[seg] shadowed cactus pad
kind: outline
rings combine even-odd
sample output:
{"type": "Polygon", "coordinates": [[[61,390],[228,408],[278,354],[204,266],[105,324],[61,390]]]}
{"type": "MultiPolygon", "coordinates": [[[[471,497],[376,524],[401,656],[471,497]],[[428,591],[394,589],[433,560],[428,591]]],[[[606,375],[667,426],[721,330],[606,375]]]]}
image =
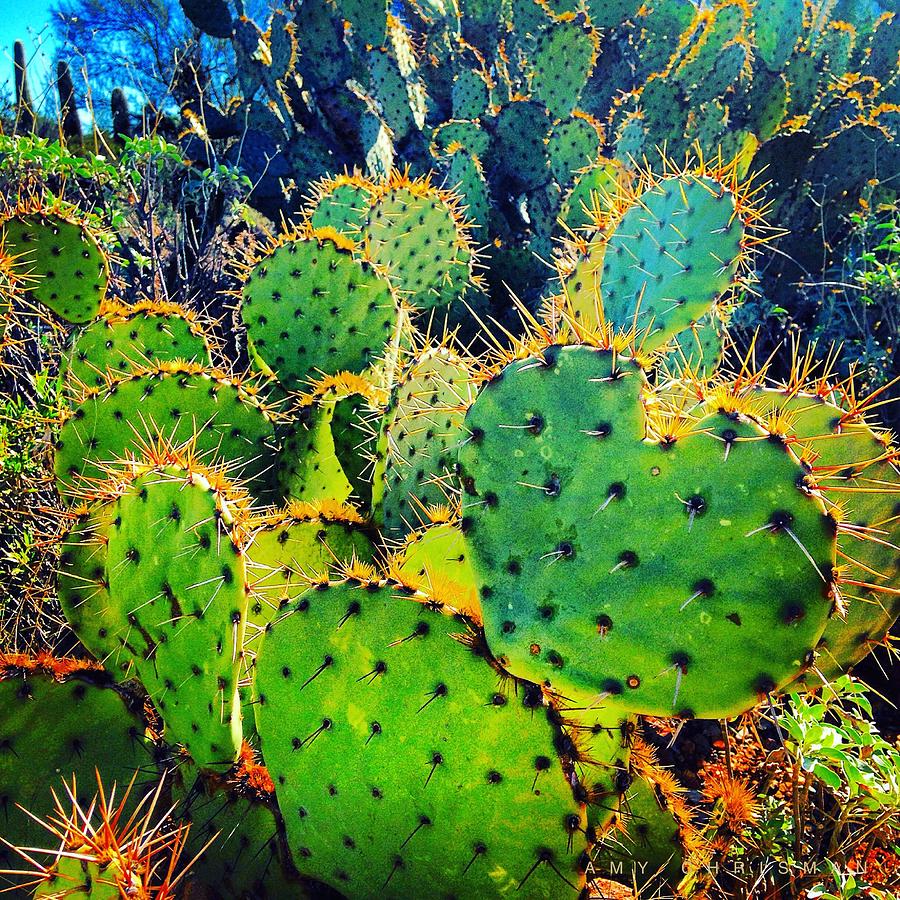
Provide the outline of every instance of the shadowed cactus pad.
{"type": "Polygon", "coordinates": [[[644,714],[724,717],[743,711],[799,673],[824,628],[829,614],[835,526],[818,499],[806,493],[803,468],[758,426],[714,414],[679,434],[663,431],[653,443],[645,440],[648,425],[641,396],[647,388],[643,372],[630,361],[591,347],[550,347],[541,356],[512,363],[483,387],[464,422],[472,438],[459,449],[463,481],[469,484],[463,506],[463,528],[480,588],[485,626],[491,648],[517,675],[548,684],[571,700],[597,702],[644,714]]]}
{"type": "Polygon", "coordinates": [[[466,626],[382,585],[358,586],[340,585],[309,593],[271,630],[258,662],[257,725],[286,826],[290,849],[301,871],[352,897],[417,896],[426,882],[433,896],[501,897],[516,892],[523,897],[556,898],[583,885],[584,809],[576,802],[554,746],[557,735],[529,691],[524,694],[492,667],[476,637],[456,638],[466,626]],[[532,709],[523,708],[523,696],[530,698],[532,709]]]}
{"type": "MultiPolygon", "coordinates": [[[[95,767],[108,785],[118,783],[120,796],[134,776],[152,763],[152,747],[146,737],[143,719],[128,709],[124,698],[106,684],[107,677],[89,664],[74,660],[37,660],[24,657],[0,655],[0,807],[2,811],[2,837],[18,846],[43,847],[55,844],[51,834],[16,805],[43,819],[53,811],[52,787],[64,797],[61,779],[76,779],[78,799],[87,807],[96,788],[95,767]]],[[[0,867],[22,869],[22,861],[0,841],[0,867]]],[[[0,873],[0,889],[22,883],[23,878],[0,873]]]]}

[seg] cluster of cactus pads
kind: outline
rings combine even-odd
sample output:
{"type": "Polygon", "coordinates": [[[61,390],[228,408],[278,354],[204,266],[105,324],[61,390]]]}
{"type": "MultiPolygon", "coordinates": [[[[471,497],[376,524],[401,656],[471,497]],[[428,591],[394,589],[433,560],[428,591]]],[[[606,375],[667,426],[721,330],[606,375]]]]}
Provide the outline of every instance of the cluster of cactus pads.
{"type": "MultiPolygon", "coordinates": [[[[736,368],[722,364],[730,311],[750,282],[766,237],[760,198],[744,177],[765,134],[803,135],[796,104],[829,121],[832,137],[816,153],[853,153],[853,129],[885,133],[894,83],[866,74],[896,50],[896,28],[794,17],[732,1],[697,15],[691,4],[512,2],[513,31],[493,3],[423,4],[409,11],[429,26],[415,48],[405,25],[371,3],[303,2],[301,29],[279,12],[265,33],[241,18],[234,33],[249,93],[271,92],[276,101],[254,107],[253,137],[303,104],[305,128],[289,146],[290,170],[301,184],[337,157],[335,121],[361,139],[369,167],[319,179],[294,225],[262,242],[234,269],[235,305],[250,368],[238,367],[202,316],[150,297],[124,304],[112,239],[88,216],[43,194],[8,207],[1,222],[6,293],[74,324],[59,376],[67,405],[54,447],[56,480],[67,528],[59,559],[59,603],[79,643],[78,660],[0,656],[0,809],[9,846],[41,847],[39,818],[54,814],[49,784],[62,772],[83,809],[96,783],[133,785],[120,810],[123,821],[164,772],[173,821],[187,823],[186,853],[202,853],[185,878],[201,896],[585,897],[604,857],[606,835],[643,808],[636,826],[664,864],[692,825],[677,788],[639,736],[641,717],[731,718],[789,689],[814,689],[882,643],[898,614],[897,451],[852,387],[804,350],[781,381],[749,355],[736,368]],[[649,165],[635,161],[649,145],[685,136],[727,151],[649,165]],[[535,300],[504,311],[496,289],[545,268],[535,300]],[[609,107],[619,151],[600,157],[601,127],[578,103],[609,107]],[[840,95],[823,101],[815,84],[823,54],[840,95]],[[427,117],[445,106],[453,115],[428,133],[427,117]],[[673,109],[686,119],[660,134],[673,109]],[[393,168],[399,146],[413,169],[393,168]]],[[[132,896],[136,874],[79,838],[74,855],[24,852],[36,871],[12,878],[22,895],[132,896]]],[[[221,28],[212,3],[184,3],[195,22],[221,28]]]]}

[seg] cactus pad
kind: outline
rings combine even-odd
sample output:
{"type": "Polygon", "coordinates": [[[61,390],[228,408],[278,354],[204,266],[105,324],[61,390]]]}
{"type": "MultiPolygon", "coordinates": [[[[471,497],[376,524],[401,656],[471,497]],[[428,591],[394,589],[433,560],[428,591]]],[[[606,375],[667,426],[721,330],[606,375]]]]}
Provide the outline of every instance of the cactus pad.
{"type": "MultiPolygon", "coordinates": [[[[115,502],[108,543],[109,593],[116,610],[119,625],[115,637],[132,657],[135,669],[164,721],[168,740],[182,743],[198,765],[225,769],[232,763],[241,744],[241,726],[235,700],[247,612],[246,576],[240,525],[246,500],[219,480],[215,487],[201,469],[153,468],[136,476],[115,502]]],[[[91,634],[78,633],[90,648],[91,634]]]]}
{"type": "Polygon", "coordinates": [[[133,373],[124,377],[111,377],[103,388],[92,391],[72,412],[61,430],[56,447],[56,472],[60,491],[65,495],[91,493],[91,483],[105,477],[107,467],[141,453],[142,447],[162,437],[174,445],[193,440],[195,451],[209,462],[228,460],[234,475],[243,478],[258,494],[268,495],[273,478],[271,457],[274,431],[270,413],[251,388],[244,388],[220,372],[195,365],[175,363],[133,373]]]}
{"type": "MultiPolygon", "coordinates": [[[[51,790],[64,797],[61,779],[76,780],[76,796],[87,808],[97,786],[95,767],[108,787],[117,782],[121,795],[134,776],[152,763],[152,748],[145,736],[145,726],[139,716],[128,710],[122,697],[105,684],[105,674],[82,662],[70,660],[39,661],[21,657],[0,655],[0,812],[3,837],[13,845],[43,848],[54,841],[48,831],[17,807],[17,803],[43,820],[55,810],[51,790]]],[[[0,867],[22,868],[11,850],[0,841],[0,867]]],[[[0,889],[17,883],[15,876],[1,874],[0,889]]]]}
{"type": "Polygon", "coordinates": [[[803,471],[783,446],[766,440],[763,429],[719,415],[702,420],[694,433],[672,436],[666,423],[646,422],[640,394],[647,388],[640,369],[607,351],[584,347],[548,347],[540,357],[512,363],[481,390],[464,423],[473,438],[461,447],[459,457],[464,485],[463,526],[480,589],[486,631],[491,648],[518,675],[548,684],[565,696],[653,715],[691,712],[709,718],[736,715],[797,675],[821,634],[829,615],[835,527],[820,501],[806,493],[803,471]],[[653,443],[643,441],[649,425],[661,433],[653,443]]]}
{"type": "Polygon", "coordinates": [[[524,897],[555,897],[584,884],[578,861],[585,848],[583,808],[575,801],[554,746],[554,730],[538,710],[525,709],[522,702],[534,703],[534,692],[504,688],[474,635],[465,640],[453,640],[465,626],[406,597],[397,597],[395,587],[374,585],[358,588],[342,585],[304,595],[291,613],[274,625],[258,661],[257,725],[286,826],[290,849],[301,871],[355,897],[412,896],[426,883],[434,896],[502,897],[517,890],[524,897]]]}
{"type": "Polygon", "coordinates": [[[135,369],[162,362],[180,360],[211,366],[209,347],[201,325],[184,310],[172,304],[143,303],[132,307],[117,307],[91,323],[76,335],[65,361],[66,379],[73,394],[77,395],[85,388],[100,388],[106,384],[109,371],[124,375],[135,369]]]}
{"type": "Polygon", "coordinates": [[[14,216],[1,223],[4,232],[7,249],[16,254],[23,254],[23,268],[34,281],[28,283],[29,296],[67,321],[75,323],[86,322],[95,317],[105,296],[109,278],[107,257],[86,225],[53,213],[36,212],[32,214],[14,216]]]}
{"type": "MultiPolygon", "coordinates": [[[[661,179],[644,188],[618,220],[612,233],[595,250],[593,268],[599,275],[604,319],[624,329],[633,325],[649,332],[642,345],[645,350],[654,349],[701,317],[736,280],[743,258],[744,224],[736,209],[736,197],[725,185],[708,176],[686,173],[661,179]]],[[[585,284],[582,290],[570,287],[567,293],[577,319],[597,320],[597,297],[592,284],[585,284]]]]}
{"type": "Polygon", "coordinates": [[[371,257],[389,273],[402,298],[418,309],[445,307],[464,295],[471,280],[475,254],[456,196],[433,186],[427,178],[414,180],[395,172],[380,188],[372,201],[364,228],[364,234],[371,257]]]}
{"type": "Polygon", "coordinates": [[[311,379],[343,371],[362,372],[382,358],[398,327],[399,308],[389,283],[371,263],[357,255],[352,242],[327,229],[287,237],[252,265],[242,290],[242,316],[256,351],[288,390],[302,390],[311,379]]]}
{"type": "Polygon", "coordinates": [[[456,451],[464,436],[462,425],[464,410],[472,398],[472,375],[465,361],[449,350],[434,348],[425,352],[408,367],[394,391],[384,418],[378,444],[372,496],[372,503],[388,537],[400,538],[425,520],[427,506],[446,503],[448,497],[442,488],[443,478],[452,473],[456,451]]]}

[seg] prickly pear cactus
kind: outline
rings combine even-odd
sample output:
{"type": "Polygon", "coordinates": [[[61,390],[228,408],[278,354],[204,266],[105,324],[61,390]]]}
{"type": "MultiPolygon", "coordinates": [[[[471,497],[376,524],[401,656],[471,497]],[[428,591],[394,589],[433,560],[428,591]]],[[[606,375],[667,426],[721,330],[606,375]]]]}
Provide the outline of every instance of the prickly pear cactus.
{"type": "Polygon", "coordinates": [[[394,586],[342,584],[304,595],[287,616],[274,625],[257,664],[257,728],[285,818],[290,848],[302,871],[356,897],[408,896],[428,881],[434,893],[461,892],[481,897],[501,897],[514,890],[527,897],[556,897],[561,890],[579,890],[583,882],[585,810],[575,799],[554,747],[554,728],[539,711],[523,708],[523,698],[533,697],[508,679],[500,683],[479,637],[460,623],[410,598],[398,598],[394,586]]]}
{"type": "Polygon", "coordinates": [[[66,498],[91,496],[98,481],[104,481],[110,467],[138,456],[161,439],[171,445],[191,443],[195,452],[212,463],[225,461],[262,496],[271,495],[273,478],[271,457],[274,440],[273,412],[258,394],[252,381],[246,385],[222,372],[195,364],[176,362],[143,367],[124,375],[110,374],[101,388],[88,390],[67,417],[56,443],[55,468],[60,491],[66,498]]]}
{"type": "Polygon", "coordinates": [[[381,522],[388,537],[399,538],[427,520],[428,506],[446,504],[449,495],[443,481],[452,474],[457,450],[465,437],[462,427],[464,410],[473,397],[473,374],[467,361],[457,354],[443,348],[431,348],[422,352],[403,372],[387,406],[377,446],[372,492],[372,502],[376,520],[381,522]]]}
{"type": "MultiPolygon", "coordinates": [[[[129,709],[125,699],[110,687],[108,678],[97,666],[79,660],[54,659],[47,654],[37,658],[8,654],[0,655],[0,788],[5,842],[0,843],[0,864],[5,869],[22,869],[21,861],[13,855],[10,845],[56,850],[53,836],[24,810],[43,820],[55,811],[50,787],[65,797],[60,777],[70,785],[75,778],[76,797],[87,809],[97,786],[97,771],[108,785],[119,784],[121,794],[152,758],[152,747],[138,709],[129,709]]],[[[7,871],[0,875],[0,884],[5,888],[22,884],[25,879],[7,871]]],[[[134,793],[132,808],[141,798],[134,793]]]]}
{"type": "Polygon", "coordinates": [[[190,463],[183,466],[137,466],[111,503],[106,564],[109,597],[95,594],[84,600],[79,638],[102,659],[113,641],[127,655],[165,723],[167,738],[181,743],[200,765],[222,769],[232,764],[241,743],[240,714],[235,700],[247,613],[243,521],[246,498],[215,473],[190,463]]]}
{"type": "Polygon", "coordinates": [[[444,308],[464,295],[474,275],[475,250],[457,197],[432,185],[429,179],[411,179],[405,174],[394,173],[372,194],[362,233],[372,260],[388,272],[401,297],[416,309],[444,308]]]}
{"type": "Polygon", "coordinates": [[[730,716],[745,710],[794,677],[820,637],[830,614],[835,525],[820,501],[805,491],[804,471],[784,446],[766,440],[766,433],[753,424],[714,414],[693,428],[652,416],[641,396],[648,389],[642,372],[632,361],[600,348],[549,346],[541,354],[510,363],[483,386],[464,423],[470,438],[459,451],[463,482],[468,484],[462,523],[480,590],[485,628],[491,648],[515,674],[548,685],[565,696],[650,715],[730,716]],[[749,661],[734,667],[731,653],[749,661]]]}
{"type": "Polygon", "coordinates": [[[45,208],[38,206],[33,209],[26,207],[23,211],[0,221],[5,243],[11,252],[21,257],[23,267],[29,276],[28,295],[66,321],[77,323],[87,322],[96,316],[104,299],[109,279],[108,258],[90,228],[79,217],[52,206],[45,208]]]}
{"type": "Polygon", "coordinates": [[[72,345],[64,361],[65,375],[72,393],[77,396],[90,389],[105,387],[111,371],[119,376],[149,365],[177,360],[211,366],[209,343],[202,326],[192,314],[174,304],[145,301],[129,307],[111,304],[102,317],[95,319],[82,330],[75,333],[72,345]]]}
{"type": "Polygon", "coordinates": [[[249,263],[242,291],[241,313],[255,350],[288,390],[304,390],[315,378],[344,371],[360,373],[382,361],[396,342],[403,321],[398,302],[388,280],[367,256],[358,254],[354,242],[329,228],[285,236],[261,257],[249,263]]]}
{"type": "Polygon", "coordinates": [[[642,336],[641,345],[644,350],[654,350],[710,311],[719,299],[734,284],[744,262],[745,224],[737,208],[738,197],[721,176],[681,173],[659,179],[653,178],[636,188],[630,197],[618,197],[616,201],[623,209],[607,233],[591,244],[584,258],[562,282],[564,296],[576,319],[587,324],[609,322],[620,328],[634,327],[642,336]]]}

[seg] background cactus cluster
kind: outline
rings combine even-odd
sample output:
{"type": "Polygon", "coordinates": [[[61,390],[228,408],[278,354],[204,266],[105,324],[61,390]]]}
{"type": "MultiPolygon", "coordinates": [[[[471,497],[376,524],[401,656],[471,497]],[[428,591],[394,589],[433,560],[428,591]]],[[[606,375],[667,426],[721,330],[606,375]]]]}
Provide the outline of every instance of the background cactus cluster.
{"type": "Polygon", "coordinates": [[[635,858],[688,860],[663,874],[680,896],[702,896],[707,866],[727,848],[727,829],[710,840],[640,732],[643,717],[730,719],[785,692],[821,687],[885,641],[898,612],[897,450],[853,382],[812,346],[734,351],[728,325],[750,291],[782,298],[845,239],[847,212],[890,196],[898,160],[900,27],[875,4],[727,1],[707,10],[682,2],[378,3],[305,0],[260,26],[220,2],[182,2],[193,23],[234,44],[242,93],[228,110],[186,105],[188,131],[208,146],[239,137],[259,210],[285,218],[229,262],[218,316],[136,291],[115,223],[28,179],[1,212],[0,292],[7,302],[5,348],[15,345],[16,308],[39,309],[66,329],[53,466],[63,526],[57,596],[71,634],[64,659],[50,652],[0,655],[0,769],[6,869],[49,838],[16,804],[51,820],[69,856],[25,856],[35,873],[6,875],[21,896],[172,896],[185,884],[202,896],[587,897],[614,835],[641,827],[635,858]],[[156,846],[148,803],[163,791],[171,802],[166,837],[156,846]],[[121,790],[99,806],[111,829],[90,830],[96,778],[121,790]],[[72,792],[75,828],[48,789],[62,773],[72,792]],[[147,861],[184,854],[191,872],[147,861]]]}

